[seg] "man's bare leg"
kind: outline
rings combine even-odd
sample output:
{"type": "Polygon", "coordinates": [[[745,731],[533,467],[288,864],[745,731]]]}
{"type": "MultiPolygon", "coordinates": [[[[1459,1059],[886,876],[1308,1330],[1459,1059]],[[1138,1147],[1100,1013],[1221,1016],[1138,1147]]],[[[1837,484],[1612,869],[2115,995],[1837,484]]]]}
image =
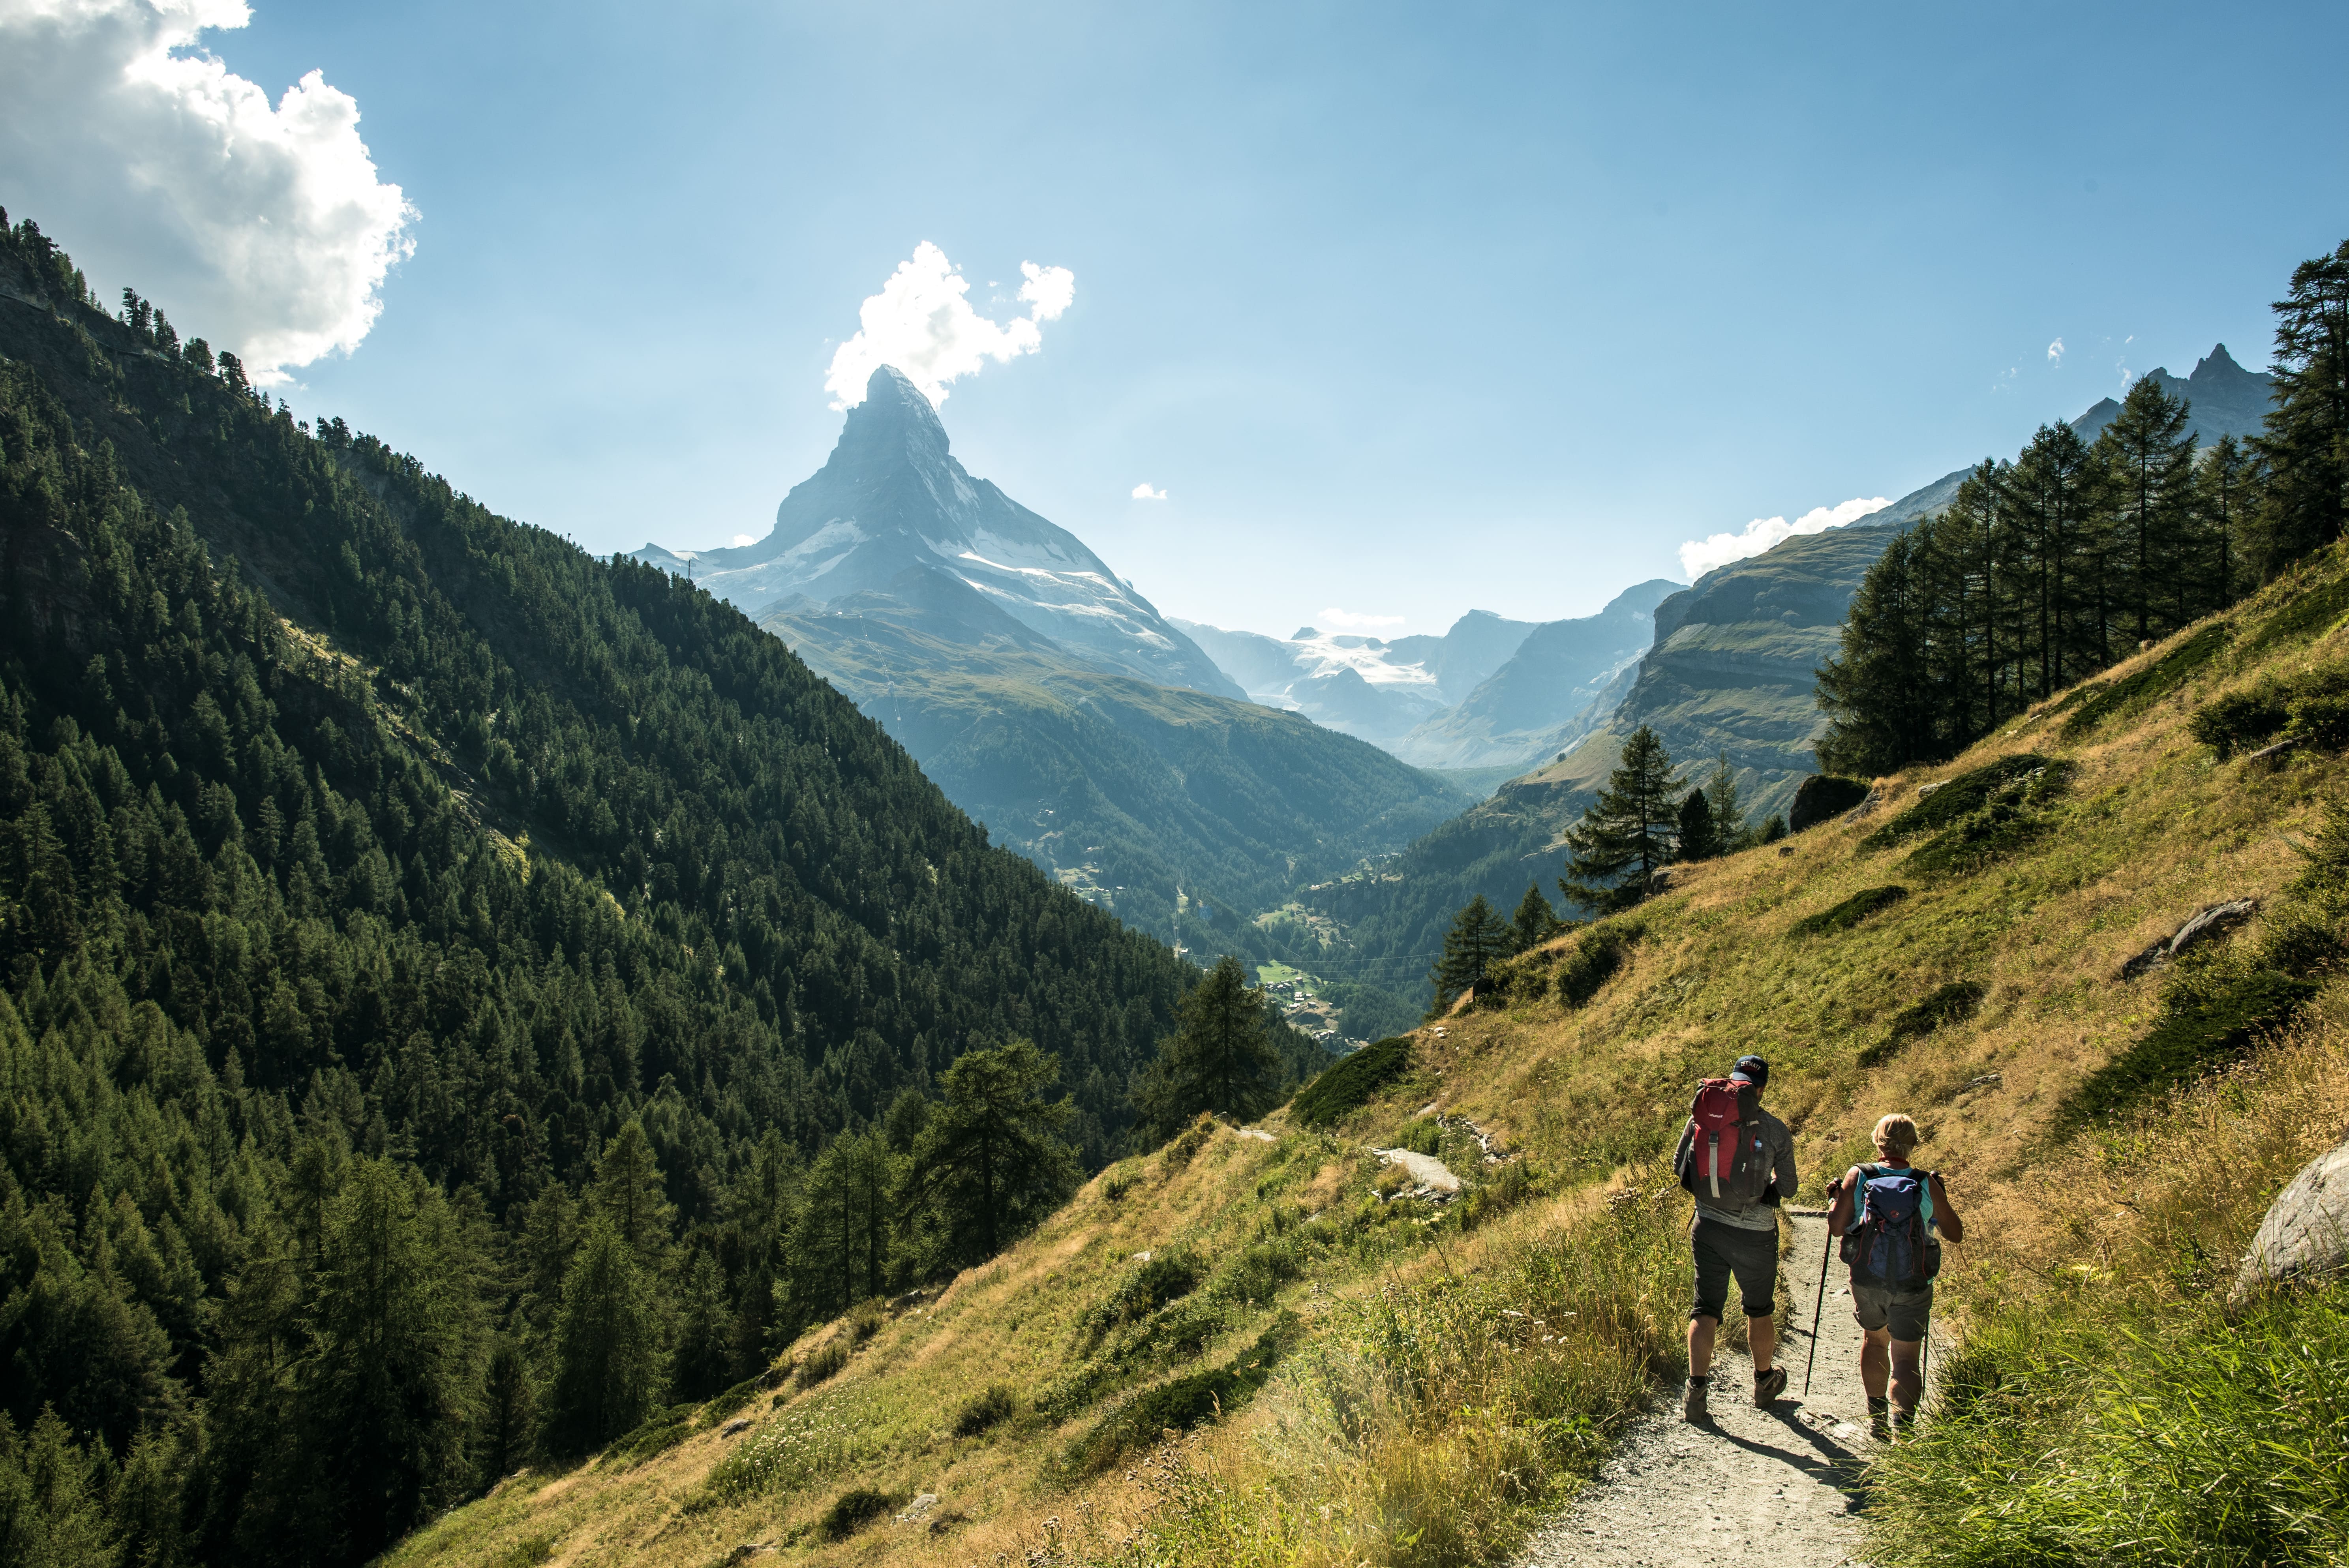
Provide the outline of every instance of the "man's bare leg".
{"type": "Polygon", "coordinates": [[[1709,1373],[1718,1324],[1718,1320],[1709,1316],[1694,1316],[1690,1321],[1687,1337],[1689,1377],[1704,1378],[1709,1373]]]}
{"type": "Polygon", "coordinates": [[[1754,1371],[1758,1377],[1772,1369],[1775,1348],[1775,1319],[1768,1316],[1747,1317],[1747,1330],[1754,1371]]]}

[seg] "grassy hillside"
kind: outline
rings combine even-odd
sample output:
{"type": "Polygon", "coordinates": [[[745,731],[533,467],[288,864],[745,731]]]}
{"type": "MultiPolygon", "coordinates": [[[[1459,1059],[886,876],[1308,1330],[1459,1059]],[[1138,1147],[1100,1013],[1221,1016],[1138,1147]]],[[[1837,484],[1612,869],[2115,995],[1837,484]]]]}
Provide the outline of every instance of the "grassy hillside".
{"type": "Polygon", "coordinates": [[[2224,1287],[2269,1196],[2349,1116],[2349,990],[2329,978],[2349,911],[2349,815],[2328,810],[2349,781],[2321,695],[2349,660],[2349,560],[2337,550],[2220,618],[2041,707],[1949,766],[1880,781],[1878,810],[1687,872],[1651,904],[1522,958],[1488,1006],[1350,1061],[1261,1132],[1203,1129],[1171,1153],[1112,1168],[1016,1253],[917,1304],[824,1326],[792,1347],[790,1365],[838,1367],[828,1381],[758,1392],[733,1438],[707,1412],[659,1457],[521,1477],[410,1542],[398,1563],[707,1563],[765,1542],[808,1563],[977,1561],[1440,1564],[1497,1561],[1592,1468],[1651,1379],[1677,1371],[1685,1205],[1659,1166],[1695,1078],[1751,1049],[1775,1061],[1770,1104],[1795,1127],[1805,1198],[1860,1153],[1879,1113],[1912,1112],[1970,1224],[1946,1274],[1940,1324],[1961,1338],[1923,1440],[1892,1451],[1871,1475],[1877,1562],[2337,1561],[2349,1481],[2337,1440],[2349,1296],[2340,1286],[2226,1310],[2224,1287]],[[2250,923],[2169,968],[2126,980],[2122,965],[2207,903],[2258,899],[2250,923]],[[1440,1154],[1467,1182],[1461,1201],[1436,1205],[1367,1150],[1401,1144],[1440,1154]],[[2197,713],[2276,730],[2302,743],[2278,755],[2225,760],[2196,734],[2197,713]]]}
{"type": "Polygon", "coordinates": [[[1473,796],[1370,745],[1288,712],[1107,673],[1071,658],[1041,639],[957,627],[958,636],[936,634],[933,612],[876,603],[852,612],[803,610],[771,614],[764,623],[909,749],[928,778],[1003,842],[1136,928],[1171,938],[1180,912],[1185,946],[1213,951],[1247,938],[1232,914],[1280,903],[1296,885],[1336,875],[1367,857],[1391,853],[1466,805],[1473,796]]]}

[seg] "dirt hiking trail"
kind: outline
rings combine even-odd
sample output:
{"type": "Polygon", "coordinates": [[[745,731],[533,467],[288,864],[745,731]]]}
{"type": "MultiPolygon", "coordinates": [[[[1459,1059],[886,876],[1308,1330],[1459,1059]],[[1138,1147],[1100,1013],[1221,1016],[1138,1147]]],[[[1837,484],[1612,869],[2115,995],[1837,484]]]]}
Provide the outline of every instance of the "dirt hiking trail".
{"type": "Polygon", "coordinates": [[[1860,1563],[1859,1475],[1872,1449],[1857,1360],[1859,1339],[1842,1266],[1830,1262],[1816,1373],[1807,1399],[1801,1393],[1826,1228],[1824,1214],[1792,1212],[1793,1250],[1783,1261],[1796,1321],[1781,1323],[1775,1361],[1791,1374],[1787,1392],[1767,1411],[1752,1405],[1752,1366],[1743,1354],[1714,1356],[1710,1424],[1691,1426],[1681,1418],[1678,1387],[1664,1388],[1630,1430],[1612,1460],[1577,1498],[1568,1511],[1539,1532],[1518,1561],[1521,1568],[1630,1568],[1634,1565],[1770,1564],[1772,1568],[1835,1568],[1860,1563]]]}

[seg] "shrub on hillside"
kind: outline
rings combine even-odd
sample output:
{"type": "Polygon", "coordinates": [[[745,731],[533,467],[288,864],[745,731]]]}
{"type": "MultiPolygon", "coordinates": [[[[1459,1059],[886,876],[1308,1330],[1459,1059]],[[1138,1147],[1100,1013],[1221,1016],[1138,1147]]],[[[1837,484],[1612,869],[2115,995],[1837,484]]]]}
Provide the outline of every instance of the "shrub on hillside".
{"type": "Polygon", "coordinates": [[[1570,949],[1559,968],[1557,983],[1558,999],[1571,1010],[1587,1006],[1621,966],[1644,928],[1634,923],[1605,922],[1588,928],[1570,949]]]}
{"type": "Polygon", "coordinates": [[[607,1468],[637,1464],[683,1442],[691,1434],[699,1405],[688,1402],[673,1406],[648,1418],[644,1423],[610,1445],[601,1456],[607,1468]]]}
{"type": "Polygon", "coordinates": [[[2061,732],[2064,739],[2077,738],[2106,718],[2128,708],[2141,707],[2177,689],[2211,661],[2226,645],[2233,632],[2224,622],[2213,622],[2142,669],[2097,689],[2067,717],[2061,732]]]}
{"type": "Polygon", "coordinates": [[[1790,934],[1797,936],[1819,935],[1848,929],[1868,917],[1908,896],[1909,891],[1905,886],[1895,884],[1863,890],[1826,910],[1816,913],[1795,922],[1790,928],[1790,934]]]}
{"type": "Polygon", "coordinates": [[[1399,1035],[1363,1047],[1322,1071],[1295,1095],[1290,1103],[1291,1117],[1305,1127],[1329,1126],[1352,1112],[1408,1071],[1412,1061],[1412,1040],[1399,1035]]]}
{"type": "Polygon", "coordinates": [[[2189,1079],[2211,1065],[2238,1053],[2261,1035],[2282,1025],[2319,990],[2314,983],[2264,965],[2213,962],[2181,969],[2165,990],[2163,1016],[2136,1044],[2084,1080],[2057,1109],[2057,1129],[2069,1130],[2189,1079]]]}
{"type": "Polygon", "coordinates": [[[1910,1042],[1973,1015],[1986,994],[1986,987],[1974,981],[1955,981],[1943,985],[1894,1016],[1884,1039],[1861,1050],[1857,1059],[1861,1067],[1871,1067],[1886,1059],[1910,1042]]]}
{"type": "Polygon", "coordinates": [[[865,1488],[855,1488],[843,1493],[828,1507],[821,1521],[819,1528],[823,1537],[832,1542],[844,1541],[874,1521],[890,1512],[896,1506],[896,1499],[890,1494],[865,1488]]]}
{"type": "Polygon", "coordinates": [[[1990,861],[2023,849],[2040,838],[2052,825],[2045,810],[2066,788],[2076,765],[2058,760],[2013,779],[1991,794],[1983,806],[1959,818],[1909,854],[1906,865],[1924,877],[1959,875],[1975,871],[1990,861]]]}
{"type": "Polygon", "coordinates": [[[993,1384],[964,1404],[954,1419],[952,1429],[956,1436],[963,1438],[978,1437],[1011,1418],[1017,1411],[1017,1397],[1008,1385],[993,1384]]]}
{"type": "Polygon", "coordinates": [[[1861,847],[1871,850],[1888,850],[1909,839],[1944,829],[1983,807],[1993,796],[2036,771],[2050,767],[2050,759],[2036,754],[2026,753],[1997,759],[1951,779],[1861,840],[1861,847]]]}
{"type": "Polygon", "coordinates": [[[2253,629],[2245,641],[2244,651],[2248,655],[2286,641],[2313,636],[2349,613],[2349,575],[2342,575],[2323,585],[2308,591],[2293,593],[2272,614],[2253,629]]]}
{"type": "Polygon", "coordinates": [[[1294,1315],[1285,1312],[1226,1367],[1202,1370],[1146,1390],[1109,1414],[1069,1451],[1068,1467],[1078,1474],[1092,1474],[1108,1468],[1127,1452],[1150,1446],[1166,1430],[1185,1431],[1235,1409],[1261,1387],[1295,1336],[1299,1323],[1294,1315]]]}
{"type": "Polygon", "coordinates": [[[1171,1249],[1158,1252],[1124,1275],[1110,1294],[1087,1315],[1086,1326],[1090,1339],[1096,1344],[1112,1327],[1146,1316],[1196,1289],[1204,1272],[1197,1259],[1185,1250],[1171,1249]]]}
{"type": "Polygon", "coordinates": [[[1217,1126],[1212,1115],[1203,1113],[1186,1129],[1166,1144],[1161,1154],[1161,1176],[1170,1176],[1184,1169],[1216,1133],[1217,1126]]]}
{"type": "Polygon", "coordinates": [[[793,1376],[795,1386],[803,1390],[826,1381],[846,1367],[851,1356],[851,1342],[845,1334],[835,1334],[811,1352],[806,1359],[800,1363],[793,1376]]]}
{"type": "Polygon", "coordinates": [[[2228,694],[2199,707],[2189,719],[2189,732],[2199,741],[2211,747],[2221,761],[2279,738],[2334,751],[2349,742],[2349,666],[2332,665],[2279,679],[2270,678],[2247,690],[2228,694]]]}

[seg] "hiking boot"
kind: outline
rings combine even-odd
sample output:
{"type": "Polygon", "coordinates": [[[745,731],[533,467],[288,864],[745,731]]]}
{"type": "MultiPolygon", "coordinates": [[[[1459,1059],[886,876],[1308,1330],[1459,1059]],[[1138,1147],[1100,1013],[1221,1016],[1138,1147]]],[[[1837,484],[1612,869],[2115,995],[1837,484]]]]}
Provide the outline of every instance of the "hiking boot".
{"type": "Polygon", "coordinates": [[[1682,1411],[1683,1420],[1692,1423],[1703,1423],[1709,1420],[1707,1403],[1709,1378],[1692,1377],[1687,1382],[1683,1398],[1682,1411]]]}
{"type": "Polygon", "coordinates": [[[1756,1408],[1765,1408],[1784,1393],[1790,1380],[1785,1367],[1774,1367],[1768,1371],[1756,1375],[1754,1391],[1754,1403],[1756,1408]]]}
{"type": "Polygon", "coordinates": [[[1871,1438],[1879,1442],[1889,1442],[1892,1436],[1888,1399],[1869,1398],[1868,1403],[1869,1432],[1871,1438]]]}
{"type": "Polygon", "coordinates": [[[1906,1442],[1913,1439],[1917,1423],[1917,1417],[1914,1411],[1895,1408],[1890,1411],[1889,1425],[1897,1441],[1906,1442]]]}

